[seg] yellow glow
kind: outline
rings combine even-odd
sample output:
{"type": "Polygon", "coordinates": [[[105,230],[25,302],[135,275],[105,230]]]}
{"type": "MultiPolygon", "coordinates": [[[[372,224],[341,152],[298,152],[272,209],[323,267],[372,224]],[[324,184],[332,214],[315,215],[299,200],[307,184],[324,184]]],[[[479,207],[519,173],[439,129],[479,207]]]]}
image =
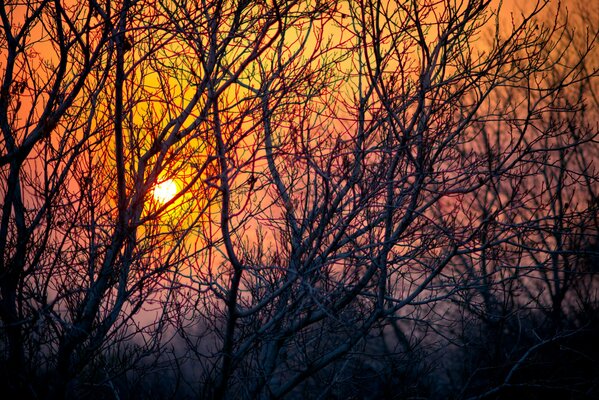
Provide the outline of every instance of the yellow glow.
{"type": "Polygon", "coordinates": [[[165,181],[160,183],[154,188],[153,193],[154,199],[159,203],[163,204],[171,200],[177,193],[178,189],[176,183],[171,179],[165,181]]]}

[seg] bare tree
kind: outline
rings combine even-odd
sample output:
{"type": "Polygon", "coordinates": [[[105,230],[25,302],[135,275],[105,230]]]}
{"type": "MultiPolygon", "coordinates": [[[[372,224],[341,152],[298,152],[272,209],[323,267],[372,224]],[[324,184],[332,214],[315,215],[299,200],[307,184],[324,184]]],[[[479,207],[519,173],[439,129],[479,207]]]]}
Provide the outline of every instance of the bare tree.
{"type": "MultiPolygon", "coordinates": [[[[0,121],[3,137],[0,156],[2,215],[0,223],[0,326],[4,349],[2,371],[12,395],[27,392],[31,397],[150,396],[152,372],[169,379],[154,397],[195,395],[210,398],[291,398],[302,395],[327,397],[347,394],[346,380],[367,373],[376,376],[369,387],[374,396],[392,392],[383,371],[390,365],[411,380],[429,371],[424,356],[439,343],[465,336],[471,321],[496,332],[497,352],[505,351],[502,330],[521,310],[531,322],[540,306],[558,328],[578,300],[595,308],[590,298],[596,286],[590,261],[597,243],[595,148],[596,129],[587,110],[597,70],[591,63],[597,40],[593,30],[581,46],[557,10],[546,20],[548,2],[540,1],[505,23],[503,7],[487,0],[314,2],[293,0],[261,1],[134,1],[77,3],[40,0],[2,6],[0,121]],[[579,51],[565,63],[566,48],[579,51]],[[140,380],[138,394],[130,389],[140,380]]],[[[532,343],[514,352],[506,386],[539,344],[532,343]]],[[[552,343],[568,334],[563,328],[541,343],[552,343]]],[[[481,390],[501,390],[501,379],[481,390]]],[[[422,393],[405,385],[405,395],[422,393]]]]}
{"type": "MultiPolygon", "coordinates": [[[[577,32],[559,16],[559,37],[554,40],[542,65],[535,67],[519,85],[506,87],[493,98],[492,106],[505,117],[483,127],[476,149],[486,159],[488,177],[481,188],[467,201],[472,221],[481,221],[480,248],[454,264],[462,278],[460,292],[450,300],[457,305],[455,311],[458,330],[462,336],[458,340],[462,370],[454,364],[452,374],[464,397],[479,393],[484,397],[517,395],[521,396],[560,391],[565,396],[592,390],[593,380],[577,366],[587,362],[578,358],[578,351],[588,351],[588,361],[597,356],[585,337],[596,329],[596,275],[588,263],[596,238],[596,208],[593,204],[597,187],[595,167],[597,130],[593,95],[596,85],[596,26],[587,26],[577,32]],[[518,169],[508,173],[498,173],[502,157],[514,142],[513,132],[522,138],[523,145],[514,159],[524,161],[518,169]],[[549,356],[559,358],[561,363],[548,369],[543,364],[549,356]]],[[[577,13],[562,18],[578,19],[577,13]]]]}
{"type": "MultiPolygon", "coordinates": [[[[491,254],[504,262],[516,261],[520,250],[501,250],[500,244],[517,240],[522,224],[507,232],[500,224],[511,224],[526,195],[513,187],[496,207],[478,194],[511,176],[524,178],[536,172],[529,162],[552,148],[536,149],[528,141],[534,120],[559,103],[545,101],[553,92],[590,76],[550,83],[542,90],[543,101],[530,103],[528,108],[520,108],[521,103],[507,103],[514,114],[500,114],[494,105],[502,91],[549,69],[551,51],[546,46],[564,30],[557,22],[539,27],[537,17],[545,6],[540,3],[505,34],[495,30],[493,43],[484,51],[477,51],[475,45],[497,15],[488,2],[472,2],[466,5],[415,3],[391,5],[368,1],[335,11],[332,21],[348,26],[344,32],[351,40],[328,47],[329,55],[346,48],[352,73],[339,82],[321,63],[315,75],[310,68],[312,48],[303,49],[301,74],[311,86],[295,88],[293,50],[281,43],[275,55],[265,54],[259,88],[252,88],[262,101],[263,154],[267,170],[257,179],[270,204],[241,201],[238,233],[224,235],[228,255],[215,269],[214,302],[201,306],[225,315],[226,325],[213,328],[223,344],[214,348],[215,365],[208,368],[219,388],[227,382],[230,396],[282,398],[336,361],[346,357],[366,342],[372,332],[405,314],[421,320],[436,303],[471,285],[478,276],[488,277],[484,269],[472,277],[448,267],[462,258],[491,254]],[[501,133],[499,147],[489,144],[479,153],[480,137],[494,123],[511,128],[501,133]],[[480,219],[463,200],[475,197],[489,211],[480,219]]],[[[532,141],[549,140],[561,134],[546,129],[532,141]]],[[[499,280],[499,290],[512,290],[509,281],[499,280]]],[[[224,396],[223,389],[217,389],[213,396],[224,396]]],[[[492,281],[487,290],[498,290],[492,281]]]]}

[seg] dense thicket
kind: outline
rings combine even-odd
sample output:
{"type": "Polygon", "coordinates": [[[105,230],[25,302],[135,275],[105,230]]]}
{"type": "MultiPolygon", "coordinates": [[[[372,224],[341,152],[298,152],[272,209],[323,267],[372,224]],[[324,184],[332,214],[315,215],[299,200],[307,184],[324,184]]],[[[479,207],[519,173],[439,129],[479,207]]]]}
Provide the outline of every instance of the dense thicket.
{"type": "Polygon", "coordinates": [[[216,0],[112,1],[28,0],[0,3],[0,369],[3,391],[16,398],[273,398],[594,398],[598,395],[599,269],[598,14],[575,5],[542,0],[521,9],[487,0],[384,1],[216,0]],[[177,188],[174,195],[157,192],[164,182],[177,188]]]}

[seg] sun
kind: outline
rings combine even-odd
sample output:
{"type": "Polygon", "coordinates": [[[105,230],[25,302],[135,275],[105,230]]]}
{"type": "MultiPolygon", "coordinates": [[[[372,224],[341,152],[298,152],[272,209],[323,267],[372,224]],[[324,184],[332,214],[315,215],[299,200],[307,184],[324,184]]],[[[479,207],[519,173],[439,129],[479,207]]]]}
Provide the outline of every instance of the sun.
{"type": "Polygon", "coordinates": [[[178,188],[176,184],[173,179],[168,179],[156,185],[153,191],[153,196],[155,200],[159,203],[163,204],[169,201],[177,194],[178,188]]]}

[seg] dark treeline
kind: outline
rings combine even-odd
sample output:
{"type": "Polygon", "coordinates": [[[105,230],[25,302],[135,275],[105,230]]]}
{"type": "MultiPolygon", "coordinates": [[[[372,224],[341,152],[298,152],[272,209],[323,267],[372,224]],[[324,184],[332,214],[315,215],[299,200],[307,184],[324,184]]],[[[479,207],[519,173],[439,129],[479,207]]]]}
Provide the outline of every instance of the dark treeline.
{"type": "Polygon", "coordinates": [[[25,399],[393,399],[590,399],[599,398],[599,69],[599,16],[586,2],[528,1],[524,10],[490,0],[326,1],[274,0],[117,0],[26,0],[0,2],[0,372],[2,397],[25,399]]]}

